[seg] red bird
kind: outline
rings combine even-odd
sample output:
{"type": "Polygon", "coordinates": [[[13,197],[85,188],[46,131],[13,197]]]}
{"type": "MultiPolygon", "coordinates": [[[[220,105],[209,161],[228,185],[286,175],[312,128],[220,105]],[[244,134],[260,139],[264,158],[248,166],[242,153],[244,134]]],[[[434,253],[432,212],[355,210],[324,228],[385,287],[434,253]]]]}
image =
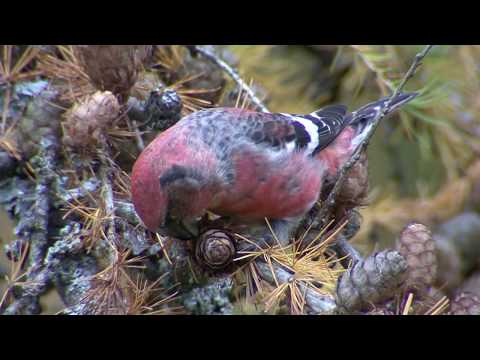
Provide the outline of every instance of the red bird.
{"type": "MultiPolygon", "coordinates": [[[[227,216],[243,223],[263,222],[268,217],[278,238],[284,243],[288,242],[290,231],[300,218],[307,213],[318,199],[323,181],[336,176],[338,170],[349,158],[364,136],[372,121],[383,108],[388,97],[365,106],[354,112],[348,113],[344,105],[329,106],[307,115],[298,115],[282,113],[264,113],[234,108],[217,108],[199,111],[185,117],[172,127],[161,133],[141,154],[134,165],[132,172],[132,196],[135,209],[148,229],[162,234],[187,239],[197,235],[196,225],[200,217],[208,210],[222,216],[227,216]]],[[[414,98],[417,93],[399,94],[390,104],[389,113],[414,98]]]]}

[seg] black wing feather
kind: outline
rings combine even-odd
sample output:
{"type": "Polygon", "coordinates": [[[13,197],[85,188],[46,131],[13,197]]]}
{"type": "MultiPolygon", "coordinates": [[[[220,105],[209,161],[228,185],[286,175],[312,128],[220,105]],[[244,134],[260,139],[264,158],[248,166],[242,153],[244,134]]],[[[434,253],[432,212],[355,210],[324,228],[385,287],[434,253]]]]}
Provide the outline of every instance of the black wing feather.
{"type": "Polygon", "coordinates": [[[330,144],[346,126],[347,107],[343,105],[331,105],[307,115],[272,113],[244,112],[237,115],[236,121],[244,121],[248,124],[245,133],[255,144],[262,144],[271,148],[278,149],[285,148],[287,143],[294,142],[297,149],[303,149],[309,147],[312,143],[312,138],[316,135],[311,133],[312,127],[308,130],[299,118],[309,121],[315,125],[318,136],[318,144],[312,151],[313,156],[330,144]]]}
{"type": "Polygon", "coordinates": [[[310,119],[316,124],[318,129],[319,143],[311,155],[315,156],[320,151],[325,148],[335,140],[343,129],[348,125],[347,108],[345,105],[332,105],[321,109],[311,114],[306,116],[306,118],[310,119]]]}

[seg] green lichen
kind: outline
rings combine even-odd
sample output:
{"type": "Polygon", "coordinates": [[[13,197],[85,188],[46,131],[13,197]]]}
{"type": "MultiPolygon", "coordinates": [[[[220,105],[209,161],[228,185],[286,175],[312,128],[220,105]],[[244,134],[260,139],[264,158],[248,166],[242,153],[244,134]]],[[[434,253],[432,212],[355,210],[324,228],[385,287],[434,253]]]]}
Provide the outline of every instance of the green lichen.
{"type": "Polygon", "coordinates": [[[233,283],[230,277],[226,278],[215,279],[209,282],[204,286],[198,287],[185,294],[183,298],[183,307],[194,315],[229,315],[233,313],[233,307],[231,299],[233,283]]]}

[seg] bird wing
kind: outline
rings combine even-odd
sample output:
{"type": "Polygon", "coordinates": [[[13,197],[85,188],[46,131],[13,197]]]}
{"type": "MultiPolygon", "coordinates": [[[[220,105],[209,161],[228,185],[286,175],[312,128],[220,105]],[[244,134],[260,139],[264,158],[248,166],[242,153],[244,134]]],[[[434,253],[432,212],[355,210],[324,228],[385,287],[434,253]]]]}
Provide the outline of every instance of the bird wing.
{"type": "Polygon", "coordinates": [[[320,109],[306,116],[310,119],[313,117],[312,121],[314,122],[318,130],[318,144],[312,155],[314,155],[326,147],[337,138],[340,133],[348,124],[347,107],[344,105],[333,105],[320,109]]]}
{"type": "MultiPolygon", "coordinates": [[[[347,113],[347,107],[340,104],[326,107],[309,114],[265,113],[233,108],[218,108],[201,111],[194,114],[197,122],[201,127],[203,140],[209,143],[218,141],[222,148],[234,137],[245,138],[250,142],[273,151],[288,151],[301,150],[313,156],[326,147],[336,138],[345,127],[351,118],[347,113]],[[220,136],[219,140],[215,138],[213,128],[220,136]]],[[[183,123],[188,127],[189,119],[183,118],[183,123]]]]}
{"type": "Polygon", "coordinates": [[[340,133],[347,124],[347,110],[345,106],[341,105],[329,106],[307,115],[301,115],[282,113],[272,114],[252,112],[248,114],[248,120],[250,125],[248,129],[247,134],[254,143],[258,144],[262,144],[275,149],[289,149],[287,150],[300,149],[306,151],[313,156],[331,143],[340,133]]]}

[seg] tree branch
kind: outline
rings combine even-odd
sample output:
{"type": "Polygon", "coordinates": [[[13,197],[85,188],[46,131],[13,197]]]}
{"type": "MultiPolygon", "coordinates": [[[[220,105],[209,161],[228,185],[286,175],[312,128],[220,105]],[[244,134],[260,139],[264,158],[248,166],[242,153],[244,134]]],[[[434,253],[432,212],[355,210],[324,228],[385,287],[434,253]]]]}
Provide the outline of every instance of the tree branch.
{"type": "Polygon", "coordinates": [[[229,75],[248,95],[251,99],[254,104],[263,112],[270,112],[260,99],[256,96],[254,92],[243,80],[233,68],[224,61],[216,54],[202,47],[194,45],[186,46],[193,55],[199,54],[216,65],[218,67],[229,75]]]}
{"type": "Polygon", "coordinates": [[[40,142],[38,155],[33,158],[32,161],[38,179],[35,188],[35,200],[32,207],[21,218],[15,230],[16,234],[19,239],[24,239],[30,243],[27,275],[25,283],[25,286],[20,287],[15,296],[15,300],[5,309],[4,314],[37,314],[41,311],[39,303],[39,298],[47,289],[49,285],[51,274],[45,270],[44,259],[47,253],[50,239],[48,231],[49,227],[49,217],[52,205],[51,196],[51,188],[57,180],[54,171],[57,165],[57,153],[59,149],[58,139],[52,135],[46,135],[40,142]]]}
{"type": "MultiPolygon", "coordinates": [[[[314,312],[318,314],[325,313],[333,313],[336,309],[336,304],[334,298],[326,295],[322,295],[305,285],[302,281],[298,281],[300,289],[305,295],[305,301],[307,306],[314,312]]],[[[270,267],[266,263],[261,260],[257,259],[255,263],[263,279],[275,286],[277,286],[270,267]]],[[[271,264],[275,273],[275,276],[279,284],[289,283],[294,275],[288,271],[276,264],[271,264]]]]}

